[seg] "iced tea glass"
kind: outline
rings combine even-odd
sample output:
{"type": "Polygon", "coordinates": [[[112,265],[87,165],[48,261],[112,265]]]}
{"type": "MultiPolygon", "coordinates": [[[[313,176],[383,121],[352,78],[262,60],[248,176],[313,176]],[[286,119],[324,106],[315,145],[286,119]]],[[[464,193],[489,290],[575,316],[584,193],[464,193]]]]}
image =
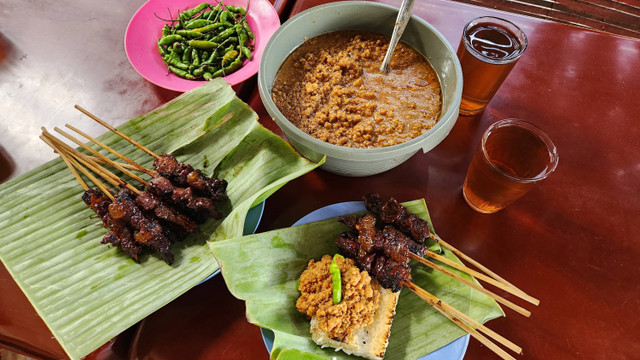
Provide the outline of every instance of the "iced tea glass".
{"type": "Polygon", "coordinates": [[[486,16],[474,19],[465,26],[457,53],[463,71],[463,90],[460,111],[461,115],[476,115],[484,110],[527,47],[527,38],[523,31],[514,24],[506,20],[494,17],[486,16]]]}
{"type": "Polygon", "coordinates": [[[469,206],[480,213],[493,213],[502,209],[524,195],[539,181],[544,179],[556,169],[559,159],[556,147],[548,136],[538,127],[528,122],[517,119],[506,119],[494,123],[486,130],[470,164],[463,187],[464,198],[469,206]]]}

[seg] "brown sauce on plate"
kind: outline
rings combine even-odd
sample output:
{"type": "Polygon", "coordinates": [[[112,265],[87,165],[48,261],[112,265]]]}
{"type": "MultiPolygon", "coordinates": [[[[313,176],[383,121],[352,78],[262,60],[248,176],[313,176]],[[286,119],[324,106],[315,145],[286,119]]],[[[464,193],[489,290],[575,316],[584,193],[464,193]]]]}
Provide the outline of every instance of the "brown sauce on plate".
{"type": "Polygon", "coordinates": [[[379,73],[379,67],[384,57],[390,40],[388,36],[362,31],[338,31],[313,38],[305,42],[290,54],[281,67],[274,82],[272,97],[276,105],[286,118],[303,131],[325,142],[348,147],[361,148],[375,148],[399,144],[419,136],[435,125],[440,118],[442,103],[441,87],[437,75],[424,56],[406,44],[400,42],[395,50],[387,74],[379,73]]]}

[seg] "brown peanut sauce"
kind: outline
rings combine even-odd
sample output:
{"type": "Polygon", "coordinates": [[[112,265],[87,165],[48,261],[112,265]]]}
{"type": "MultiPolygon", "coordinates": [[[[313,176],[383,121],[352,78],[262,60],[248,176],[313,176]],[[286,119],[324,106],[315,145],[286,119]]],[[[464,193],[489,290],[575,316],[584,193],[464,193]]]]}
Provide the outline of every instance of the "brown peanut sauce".
{"type": "Polygon", "coordinates": [[[380,73],[379,69],[388,47],[390,37],[370,32],[349,30],[324,34],[310,39],[294,50],[283,63],[276,77],[272,91],[272,99],[286,118],[303,131],[325,142],[348,147],[361,148],[375,148],[399,144],[421,135],[436,124],[440,116],[442,105],[441,87],[437,75],[424,56],[407,44],[399,43],[394,52],[387,75],[380,73]]]}

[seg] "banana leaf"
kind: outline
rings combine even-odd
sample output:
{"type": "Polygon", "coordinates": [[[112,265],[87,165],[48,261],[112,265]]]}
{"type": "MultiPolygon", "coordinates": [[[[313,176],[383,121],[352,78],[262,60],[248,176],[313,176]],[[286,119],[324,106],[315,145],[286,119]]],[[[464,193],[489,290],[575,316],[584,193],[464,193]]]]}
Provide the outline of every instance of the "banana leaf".
{"type": "MultiPolygon", "coordinates": [[[[308,319],[296,310],[295,303],[299,295],[297,280],[310,259],[318,260],[325,254],[333,254],[337,252],[335,241],[339,233],[348,229],[334,218],[298,226],[210,243],[210,247],[220,263],[221,270],[228,287],[234,296],[245,301],[247,318],[252,323],[274,332],[274,342],[270,359],[350,359],[354,357],[330,348],[320,348],[311,339],[308,319]]],[[[405,288],[401,293],[391,331],[391,335],[385,359],[417,359],[463,336],[465,332],[405,288]]],[[[440,273],[411,261],[413,282],[482,323],[505,314],[498,304],[488,296],[440,273]]],[[[431,223],[424,200],[415,200],[404,204],[412,212],[431,223]]],[[[440,249],[446,257],[459,262],[456,256],[445,249],[440,249]]],[[[468,275],[452,270],[461,276],[470,279],[468,275]]]]}
{"type": "MultiPolygon", "coordinates": [[[[81,358],[121,332],[190,289],[218,269],[218,265],[206,244],[227,237],[241,236],[247,211],[289,181],[320,166],[301,157],[282,139],[259,125],[257,114],[246,104],[237,98],[229,85],[223,80],[219,79],[182,95],[149,113],[135,118],[118,129],[157,153],[172,153],[181,161],[202,169],[205,173],[225,178],[228,182],[229,201],[221,207],[227,215],[224,220],[212,220],[201,226],[202,232],[172,246],[175,259],[171,266],[153,255],[143,256],[139,264],[128,258],[119,249],[99,244],[106,230],[98,217],[80,200],[83,190],[60,159],[53,160],[0,186],[0,259],[71,358],[81,358]]],[[[99,137],[101,141],[147,168],[151,168],[153,158],[109,131],[99,137]]]]}

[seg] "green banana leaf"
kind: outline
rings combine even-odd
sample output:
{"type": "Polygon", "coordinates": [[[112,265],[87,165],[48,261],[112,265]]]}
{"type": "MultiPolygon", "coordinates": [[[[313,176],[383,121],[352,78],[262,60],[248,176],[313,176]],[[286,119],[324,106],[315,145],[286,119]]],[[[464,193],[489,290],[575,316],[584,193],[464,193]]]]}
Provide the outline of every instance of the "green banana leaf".
{"type": "MultiPolygon", "coordinates": [[[[308,224],[210,243],[209,246],[220,263],[222,273],[229,289],[235,296],[246,301],[246,315],[251,323],[273,331],[275,337],[270,359],[348,359],[355,358],[330,348],[322,349],[311,340],[308,320],[296,310],[295,303],[299,295],[297,280],[311,258],[318,260],[325,254],[333,254],[337,252],[335,241],[338,234],[348,229],[334,218],[308,224]]],[[[463,336],[465,332],[405,288],[401,293],[385,359],[417,359],[463,336]]],[[[412,261],[412,275],[414,283],[482,323],[505,314],[493,299],[451,278],[412,261]]],[[[412,212],[431,223],[424,200],[415,200],[404,204],[412,212]]],[[[455,255],[446,250],[442,250],[446,257],[459,262],[455,255]]],[[[451,270],[461,276],[470,279],[466,274],[451,270]]]]}
{"type": "MultiPolygon", "coordinates": [[[[259,125],[257,114],[237,97],[225,80],[218,79],[184,94],[147,114],[137,117],[118,128],[156,153],[173,153],[180,161],[189,163],[209,174],[225,178],[228,182],[229,201],[223,207],[226,219],[206,222],[201,228],[202,233],[188,238],[172,247],[176,259],[171,267],[153,255],[144,256],[139,264],[128,258],[119,249],[100,244],[103,234],[107,231],[81,199],[83,190],[60,159],[53,160],[0,186],[0,259],[71,358],[81,358],[126,329],[196,285],[219,268],[206,243],[229,237],[241,236],[247,211],[289,181],[320,166],[301,157],[282,139],[259,125]]],[[[153,158],[109,131],[98,139],[145,167],[152,168],[153,158]]],[[[81,129],[83,124],[72,124],[81,129]]]]}

